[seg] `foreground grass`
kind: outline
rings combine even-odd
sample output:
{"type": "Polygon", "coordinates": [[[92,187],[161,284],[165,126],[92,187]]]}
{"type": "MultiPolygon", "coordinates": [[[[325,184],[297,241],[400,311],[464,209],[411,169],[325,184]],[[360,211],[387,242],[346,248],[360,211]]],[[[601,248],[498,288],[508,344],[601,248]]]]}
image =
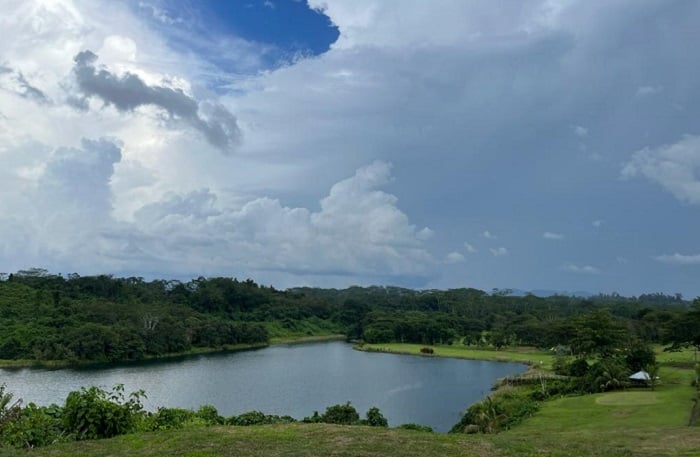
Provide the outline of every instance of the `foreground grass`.
{"type": "Polygon", "coordinates": [[[436,434],[355,426],[341,426],[322,424],[291,424],[268,426],[192,428],[184,430],[131,435],[105,440],[61,444],[33,450],[8,450],[2,455],[13,456],[34,456],[59,457],[80,455],[85,457],[114,456],[154,457],[159,456],[205,457],[312,456],[412,456],[439,457],[462,456],[487,457],[500,455],[493,445],[482,437],[474,439],[465,436],[436,434]]]}
{"type": "MultiPolygon", "coordinates": [[[[697,429],[669,423],[660,418],[649,421],[633,418],[639,411],[632,405],[605,405],[597,401],[602,396],[589,396],[563,399],[550,404],[522,427],[496,435],[450,435],[355,426],[341,426],[322,424],[294,424],[241,427],[201,427],[172,431],[133,434],[112,439],[59,444],[43,448],[26,450],[0,449],[0,455],[11,457],[66,457],[78,455],[82,457],[122,456],[145,457],[165,456],[184,457],[340,456],[435,457],[468,456],[473,457],[562,457],[566,456],[625,457],[700,456],[700,434],[697,429]]],[[[654,415],[652,406],[644,412],[654,415]]]]}

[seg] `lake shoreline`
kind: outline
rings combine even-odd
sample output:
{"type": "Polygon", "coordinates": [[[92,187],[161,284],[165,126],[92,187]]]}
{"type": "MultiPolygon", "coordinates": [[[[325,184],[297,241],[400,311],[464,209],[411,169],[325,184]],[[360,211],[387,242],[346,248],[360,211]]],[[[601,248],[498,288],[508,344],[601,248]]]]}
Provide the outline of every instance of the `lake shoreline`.
{"type": "Polygon", "coordinates": [[[201,348],[193,348],[187,351],[146,357],[130,360],[123,360],[111,362],[99,361],[81,361],[77,362],[65,360],[31,360],[26,359],[14,360],[0,360],[0,369],[20,369],[25,368],[48,369],[87,368],[98,367],[109,367],[136,364],[144,362],[163,361],[202,355],[232,353],[265,348],[270,346],[279,345],[301,344],[319,342],[344,340],[346,335],[336,334],[325,335],[273,338],[268,343],[225,345],[221,347],[201,348]]]}

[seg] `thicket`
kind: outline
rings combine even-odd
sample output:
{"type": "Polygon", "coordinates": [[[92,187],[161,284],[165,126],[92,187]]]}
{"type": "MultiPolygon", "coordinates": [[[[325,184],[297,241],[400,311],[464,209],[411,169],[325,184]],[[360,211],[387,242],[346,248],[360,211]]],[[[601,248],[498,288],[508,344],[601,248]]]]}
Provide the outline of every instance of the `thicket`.
{"type": "MultiPolygon", "coordinates": [[[[179,408],[160,408],[154,412],[145,411],[141,402],[145,397],[143,390],[126,394],[122,385],[116,385],[109,391],[94,386],[71,392],[63,405],[38,406],[32,403],[24,407],[21,401],[14,401],[11,393],[5,391],[5,386],[0,384],[0,449],[4,446],[27,448],[46,446],[54,443],[92,439],[101,439],[136,432],[180,429],[190,427],[221,425],[246,426],[298,422],[292,416],[268,415],[258,411],[251,411],[228,417],[221,416],[213,405],[204,405],[195,410],[179,408]]],[[[360,419],[359,415],[351,403],[329,406],[322,416],[316,412],[309,418],[305,418],[304,422],[319,422],[346,425],[362,425],[380,427],[388,427],[387,421],[378,408],[373,407],[368,410],[364,419],[360,419]]],[[[415,426],[418,431],[426,427],[415,426]]]]}
{"type": "Polygon", "coordinates": [[[629,298],[615,294],[586,297],[553,296],[544,298],[532,295],[516,296],[497,290],[490,293],[472,288],[418,291],[396,287],[352,287],[345,289],[296,288],[283,291],[236,278],[198,278],[187,282],[160,280],[147,281],[138,277],[56,275],[40,269],[30,269],[8,275],[0,273],[0,359],[59,360],[77,363],[134,360],[174,353],[184,353],[197,348],[225,348],[241,344],[266,344],[271,334],[277,336],[341,332],[351,339],[370,343],[403,342],[428,346],[438,344],[461,344],[500,348],[515,345],[529,345],[545,348],[557,348],[575,355],[590,352],[598,347],[638,340],[648,343],[666,343],[675,348],[691,345],[700,348],[700,301],[693,305],[678,295],[650,294],[629,298]],[[601,333],[595,328],[600,324],[606,326],[601,333]]]}

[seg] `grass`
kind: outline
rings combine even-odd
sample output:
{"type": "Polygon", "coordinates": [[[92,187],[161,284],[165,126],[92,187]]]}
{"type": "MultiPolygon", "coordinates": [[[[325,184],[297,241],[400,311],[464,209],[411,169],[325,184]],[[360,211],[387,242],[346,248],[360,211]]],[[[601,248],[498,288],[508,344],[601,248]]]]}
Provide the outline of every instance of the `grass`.
{"type": "MultiPolygon", "coordinates": [[[[433,356],[492,361],[507,362],[518,362],[544,369],[551,369],[556,356],[546,351],[542,351],[532,347],[517,347],[500,350],[485,348],[478,348],[467,346],[459,346],[437,345],[439,346],[428,346],[434,350],[433,356]]],[[[382,344],[366,344],[355,347],[360,350],[416,355],[424,355],[419,351],[426,345],[395,343],[384,343],[382,344]]]]}
{"type": "Polygon", "coordinates": [[[196,428],[174,431],[128,435],[106,440],[66,443],[28,451],[22,450],[6,450],[1,455],[10,456],[64,457],[79,455],[84,457],[115,456],[153,457],[158,456],[189,457],[200,457],[325,456],[409,456],[440,457],[462,456],[487,457],[499,455],[492,444],[484,437],[473,438],[462,435],[449,435],[354,426],[341,426],[322,424],[291,424],[242,427],[222,427],[196,428]]]}
{"type": "Polygon", "coordinates": [[[550,456],[565,456],[574,455],[599,456],[700,456],[700,429],[687,427],[693,391],[689,384],[693,373],[689,370],[667,368],[668,379],[653,392],[649,389],[632,390],[561,398],[544,403],[538,413],[516,428],[493,438],[494,444],[509,447],[519,446],[537,455],[550,456]]]}

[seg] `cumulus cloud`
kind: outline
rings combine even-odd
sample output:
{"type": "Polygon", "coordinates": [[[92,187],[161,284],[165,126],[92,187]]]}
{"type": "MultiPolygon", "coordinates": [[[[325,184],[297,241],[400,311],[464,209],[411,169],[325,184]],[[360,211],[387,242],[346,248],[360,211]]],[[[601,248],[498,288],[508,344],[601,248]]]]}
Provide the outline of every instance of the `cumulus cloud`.
{"type": "Polygon", "coordinates": [[[466,257],[462,254],[458,252],[454,251],[455,252],[450,252],[446,257],[446,263],[450,264],[454,264],[464,262],[465,258],[466,257]]]}
{"type": "MultiPolygon", "coordinates": [[[[9,170],[9,177],[15,181],[15,186],[0,188],[0,261],[8,267],[21,268],[33,265],[43,265],[56,270],[60,267],[84,265],[93,261],[96,257],[95,250],[99,250],[99,234],[103,229],[119,225],[110,218],[112,207],[112,195],[110,189],[110,182],[115,166],[121,159],[121,145],[114,140],[102,138],[97,140],[83,139],[79,147],[62,147],[46,152],[46,157],[39,165],[13,168],[9,170]]],[[[40,145],[32,144],[30,148],[42,150],[40,145]]]]}
{"type": "Polygon", "coordinates": [[[624,166],[621,173],[623,178],[630,178],[641,175],[652,181],[656,182],[680,200],[692,204],[700,204],[700,180],[698,176],[700,169],[700,136],[692,135],[685,135],[682,139],[673,144],[661,146],[657,148],[645,148],[634,153],[631,158],[624,166]]]}
{"type": "Polygon", "coordinates": [[[482,233],[482,236],[487,239],[496,239],[498,238],[489,231],[487,230],[482,233]]]}
{"type": "Polygon", "coordinates": [[[97,97],[120,111],[132,111],[140,106],[151,105],[164,109],[172,118],[180,119],[200,132],[211,144],[225,152],[232,152],[240,139],[241,133],[235,116],[219,103],[199,102],[185,93],[182,89],[155,85],[148,85],[140,76],[127,72],[123,76],[95,66],[98,56],[88,49],[75,55],[73,73],[78,91],[72,103],[86,110],[90,97],[97,97]]]}
{"type": "Polygon", "coordinates": [[[466,250],[466,252],[471,254],[479,252],[477,250],[474,246],[467,242],[464,242],[464,246],[466,250]]]}
{"type": "Polygon", "coordinates": [[[674,265],[696,265],[700,264],[700,254],[691,255],[687,255],[678,253],[670,254],[666,254],[653,257],[653,259],[663,263],[674,265]]]}
{"type": "Polygon", "coordinates": [[[435,262],[423,245],[421,230],[410,224],[407,217],[397,206],[397,197],[377,189],[391,180],[389,164],[380,161],[359,169],[354,175],[333,185],[328,195],[320,201],[320,210],[315,212],[305,208],[283,206],[279,200],[265,197],[251,200],[238,209],[224,208],[215,209],[215,196],[206,191],[184,196],[174,196],[168,200],[149,205],[137,213],[136,225],[142,236],[152,240],[164,239],[167,233],[167,244],[156,243],[158,255],[166,258],[173,252],[195,246],[187,255],[191,265],[202,265],[214,258],[216,262],[245,262],[251,269],[289,271],[297,274],[374,275],[397,278],[402,275],[417,277],[429,274],[428,269],[435,262]]]}
{"type": "Polygon", "coordinates": [[[504,247],[498,247],[496,248],[490,248],[489,250],[494,257],[498,257],[508,255],[509,253],[508,249],[504,247]]]}
{"type": "Polygon", "coordinates": [[[594,266],[588,265],[581,265],[581,266],[569,263],[562,266],[563,270],[568,272],[580,274],[599,274],[600,270],[594,266]]]}
{"type": "Polygon", "coordinates": [[[600,220],[595,220],[592,222],[592,226],[596,228],[598,228],[602,227],[605,222],[606,221],[602,220],[598,219],[600,220]]]}
{"type": "Polygon", "coordinates": [[[564,238],[564,235],[559,233],[551,232],[548,231],[544,232],[542,236],[544,239],[553,240],[560,240],[564,238]]]}
{"type": "Polygon", "coordinates": [[[51,266],[62,271],[90,268],[111,271],[155,271],[159,274],[195,275],[226,271],[242,275],[270,276],[265,272],[278,272],[288,284],[313,275],[343,277],[348,281],[371,281],[375,277],[398,283],[410,277],[412,281],[424,281],[432,275],[431,268],[437,264],[424,245],[421,234],[426,232],[410,224],[407,216],[398,207],[396,197],[379,189],[391,180],[391,165],[378,161],[357,170],[353,176],[337,182],[320,202],[320,210],[285,206],[279,200],[267,197],[254,198],[237,207],[225,204],[214,191],[207,189],[181,194],[173,194],[135,210],[133,222],[115,221],[111,215],[110,180],[122,154],[119,145],[107,139],[91,140],[85,139],[80,148],[57,148],[30,188],[34,189],[19,206],[30,204],[37,212],[16,211],[2,203],[0,257],[15,254],[13,246],[33,246],[33,253],[20,256],[28,262],[50,252],[51,266]],[[36,239],[30,245],[18,239],[23,235],[36,239]]]}

